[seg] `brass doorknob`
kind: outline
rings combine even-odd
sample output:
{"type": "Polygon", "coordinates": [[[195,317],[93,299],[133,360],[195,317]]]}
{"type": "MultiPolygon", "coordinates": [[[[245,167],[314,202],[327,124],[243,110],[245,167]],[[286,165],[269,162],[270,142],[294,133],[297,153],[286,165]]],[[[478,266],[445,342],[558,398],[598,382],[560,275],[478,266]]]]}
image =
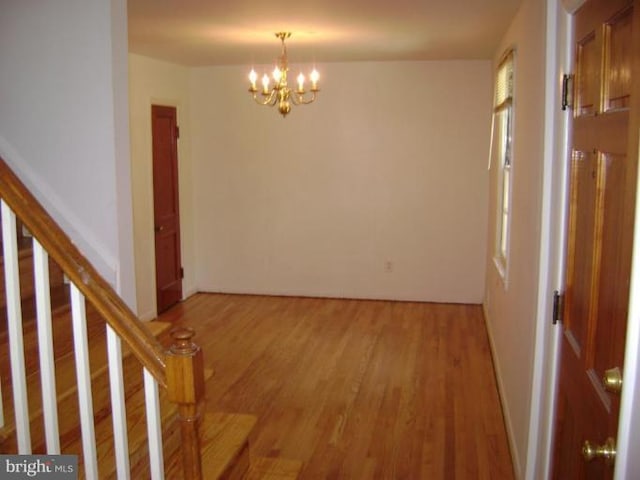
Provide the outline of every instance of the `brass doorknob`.
{"type": "Polygon", "coordinates": [[[585,461],[589,462],[596,458],[604,458],[606,464],[610,465],[614,462],[616,454],[616,448],[614,439],[610,437],[606,440],[604,445],[598,446],[591,444],[588,440],[583,443],[582,453],[585,461]]]}
{"type": "Polygon", "coordinates": [[[606,390],[615,393],[620,393],[622,389],[622,377],[620,369],[618,367],[614,367],[605,371],[603,377],[603,384],[606,390]]]}
{"type": "Polygon", "coordinates": [[[156,226],[155,228],[155,232],[158,233],[163,231],[164,230],[164,226],[160,225],[162,226],[156,226]]]}

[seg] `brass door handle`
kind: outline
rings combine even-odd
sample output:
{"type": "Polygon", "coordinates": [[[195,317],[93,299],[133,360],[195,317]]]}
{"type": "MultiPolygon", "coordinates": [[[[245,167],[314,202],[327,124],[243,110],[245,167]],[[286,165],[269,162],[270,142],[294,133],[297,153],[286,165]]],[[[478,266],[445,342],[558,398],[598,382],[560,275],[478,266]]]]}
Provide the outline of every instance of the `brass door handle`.
{"type": "Polygon", "coordinates": [[[603,384],[606,390],[615,393],[620,393],[622,389],[622,375],[620,370],[618,367],[614,367],[605,371],[603,377],[603,384]]]}
{"type": "Polygon", "coordinates": [[[583,443],[582,452],[585,461],[589,462],[596,458],[604,458],[606,465],[611,465],[615,461],[616,453],[616,448],[614,439],[610,437],[605,441],[604,445],[599,446],[591,444],[588,440],[583,443]]]}
{"type": "Polygon", "coordinates": [[[155,229],[154,229],[156,233],[162,232],[164,230],[164,226],[156,226],[155,229]]]}

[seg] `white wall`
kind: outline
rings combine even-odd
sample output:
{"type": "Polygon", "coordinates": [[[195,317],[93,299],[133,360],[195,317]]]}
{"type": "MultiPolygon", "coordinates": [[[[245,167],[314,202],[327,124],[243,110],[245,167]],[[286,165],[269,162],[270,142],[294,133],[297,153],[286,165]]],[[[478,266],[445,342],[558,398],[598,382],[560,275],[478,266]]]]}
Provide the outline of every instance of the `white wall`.
{"type": "Polygon", "coordinates": [[[129,57],[130,88],[131,151],[132,163],[131,172],[134,194],[133,200],[134,214],[135,256],[138,314],[144,319],[154,318],[156,313],[154,230],[152,153],[151,132],[151,104],[176,106],[181,138],[178,141],[178,152],[182,259],[185,275],[183,282],[183,293],[185,297],[195,292],[194,244],[193,231],[192,175],[190,151],[189,98],[189,72],[187,68],[155,60],[132,53],[129,57]]]}
{"type": "Polygon", "coordinates": [[[537,309],[540,240],[543,149],[544,134],[545,36],[545,3],[538,0],[524,0],[516,16],[496,52],[495,61],[510,47],[516,47],[515,103],[512,208],[509,268],[507,285],[503,282],[493,262],[496,210],[496,168],[492,168],[489,207],[489,246],[486,259],[487,270],[486,293],[484,306],[498,380],[517,478],[522,478],[527,454],[537,309]]]}
{"type": "Polygon", "coordinates": [[[390,63],[322,64],[320,97],[314,105],[294,108],[288,117],[283,119],[274,108],[256,106],[247,92],[246,68],[230,67],[199,68],[191,70],[191,117],[198,288],[213,291],[480,303],[483,297],[485,265],[488,182],[487,162],[492,86],[490,61],[453,61],[390,63]]]}
{"type": "Polygon", "coordinates": [[[82,0],[62,0],[54,2],[26,2],[18,0],[4,0],[1,5],[0,26],[0,154],[13,166],[17,173],[107,279],[122,288],[125,299],[131,303],[134,298],[133,286],[118,276],[128,277],[126,262],[131,256],[131,231],[127,229],[127,199],[117,197],[130,195],[130,186],[116,180],[116,169],[128,163],[128,130],[126,126],[126,85],[115,81],[122,74],[126,77],[126,11],[125,0],[106,2],[86,2],[82,0]]]}

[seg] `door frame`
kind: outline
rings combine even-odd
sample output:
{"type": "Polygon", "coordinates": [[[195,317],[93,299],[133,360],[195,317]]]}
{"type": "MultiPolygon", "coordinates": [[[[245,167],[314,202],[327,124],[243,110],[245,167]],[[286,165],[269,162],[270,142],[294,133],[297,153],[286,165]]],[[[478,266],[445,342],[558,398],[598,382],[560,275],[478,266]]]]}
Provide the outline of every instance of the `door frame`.
{"type": "Polygon", "coordinates": [[[532,387],[531,394],[528,442],[524,478],[528,480],[535,480],[549,477],[551,468],[556,395],[559,369],[559,349],[561,337],[561,325],[552,325],[553,295],[554,290],[563,291],[564,284],[565,251],[568,215],[567,195],[568,189],[568,168],[569,110],[563,112],[560,108],[562,75],[571,71],[572,56],[570,52],[571,24],[570,15],[564,8],[562,0],[546,0],[544,146],[541,206],[541,222],[537,306],[532,387]]]}
{"type": "MultiPolygon", "coordinates": [[[[573,56],[571,40],[573,24],[571,16],[586,0],[546,0],[545,86],[544,143],[541,226],[538,281],[538,290],[532,392],[529,422],[528,446],[524,478],[530,480],[549,477],[551,469],[556,400],[559,369],[559,348],[562,331],[561,324],[552,325],[553,291],[564,291],[564,278],[567,212],[568,166],[569,111],[562,112],[559,108],[562,93],[561,74],[573,72],[573,56]]],[[[640,458],[630,453],[640,451],[640,368],[640,207],[635,213],[634,244],[624,369],[625,383],[622,394],[618,433],[616,466],[614,479],[632,478],[632,472],[637,476],[640,471],[640,458]]],[[[640,190],[639,186],[636,201],[640,205],[640,190]]]]}

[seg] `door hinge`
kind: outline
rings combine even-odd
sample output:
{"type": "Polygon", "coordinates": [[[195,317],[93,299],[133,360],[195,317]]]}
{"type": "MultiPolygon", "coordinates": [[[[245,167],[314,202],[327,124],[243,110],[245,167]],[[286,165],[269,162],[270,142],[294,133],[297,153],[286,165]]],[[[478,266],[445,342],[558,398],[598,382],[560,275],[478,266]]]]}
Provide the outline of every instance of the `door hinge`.
{"type": "Polygon", "coordinates": [[[179,126],[176,125],[175,130],[175,138],[178,139],[180,138],[180,131],[179,126]]]}
{"type": "Polygon", "coordinates": [[[182,267],[180,267],[180,278],[183,279],[184,277],[184,268],[182,267]]]}
{"type": "Polygon", "coordinates": [[[573,79],[573,74],[563,74],[562,81],[562,87],[561,106],[563,111],[567,111],[567,108],[571,107],[572,100],[571,95],[573,79]]]}
{"type": "Polygon", "coordinates": [[[553,303],[552,324],[555,325],[563,320],[564,297],[563,293],[562,295],[558,290],[554,291],[553,303]]]}

